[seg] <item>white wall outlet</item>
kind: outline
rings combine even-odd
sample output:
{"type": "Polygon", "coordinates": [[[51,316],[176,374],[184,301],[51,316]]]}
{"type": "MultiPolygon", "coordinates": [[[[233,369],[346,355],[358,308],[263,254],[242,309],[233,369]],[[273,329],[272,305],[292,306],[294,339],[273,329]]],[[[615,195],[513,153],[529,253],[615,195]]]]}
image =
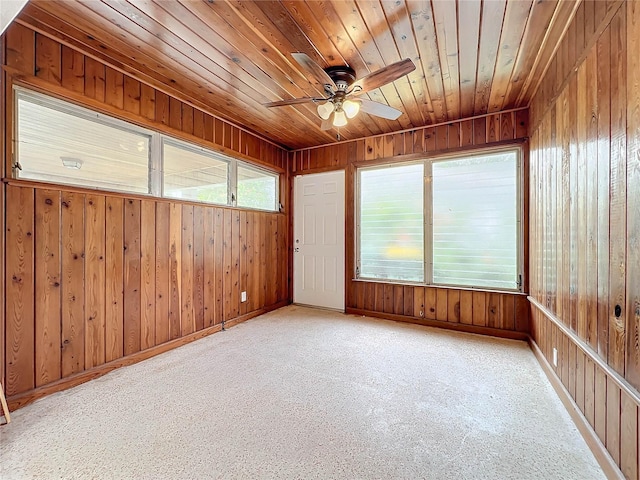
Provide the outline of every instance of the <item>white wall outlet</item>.
{"type": "Polygon", "coordinates": [[[553,351],[553,363],[554,367],[557,367],[558,365],[558,352],[556,348],[554,346],[553,351]]]}
{"type": "Polygon", "coordinates": [[[247,295],[246,291],[242,291],[241,294],[241,302],[246,302],[247,300],[247,295]]]}

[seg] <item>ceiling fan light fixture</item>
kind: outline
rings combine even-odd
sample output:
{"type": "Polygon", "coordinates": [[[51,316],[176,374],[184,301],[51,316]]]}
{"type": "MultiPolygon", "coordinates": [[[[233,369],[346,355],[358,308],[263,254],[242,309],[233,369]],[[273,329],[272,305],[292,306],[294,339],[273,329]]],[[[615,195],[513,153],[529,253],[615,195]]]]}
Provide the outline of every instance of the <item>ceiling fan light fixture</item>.
{"type": "Polygon", "coordinates": [[[318,105],[317,110],[318,114],[323,120],[327,120],[330,116],[334,109],[334,104],[331,102],[326,102],[326,103],[318,105]]]}
{"type": "Polygon", "coordinates": [[[344,111],[341,108],[340,110],[336,110],[334,114],[333,125],[335,127],[339,127],[347,125],[347,118],[344,111]]]}
{"type": "Polygon", "coordinates": [[[344,112],[349,119],[353,118],[358,114],[360,107],[360,103],[355,101],[349,100],[344,101],[342,107],[344,111],[344,112]]]}

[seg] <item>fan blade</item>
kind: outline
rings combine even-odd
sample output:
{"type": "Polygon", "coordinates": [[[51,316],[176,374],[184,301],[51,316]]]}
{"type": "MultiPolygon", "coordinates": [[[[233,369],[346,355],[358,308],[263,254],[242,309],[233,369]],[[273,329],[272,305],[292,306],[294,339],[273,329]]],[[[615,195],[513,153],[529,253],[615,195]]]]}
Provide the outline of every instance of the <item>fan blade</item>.
{"type": "Polygon", "coordinates": [[[311,76],[310,80],[316,80],[322,85],[329,85],[333,92],[336,92],[338,89],[335,83],[327,73],[314,61],[310,57],[304,53],[291,53],[292,56],[311,76]]]}
{"type": "Polygon", "coordinates": [[[311,97],[304,97],[302,98],[298,98],[286,100],[277,101],[264,104],[262,106],[269,107],[273,107],[291,105],[317,101],[320,100],[325,100],[323,99],[318,99],[311,97]]]}
{"type": "Polygon", "coordinates": [[[332,122],[333,124],[333,119],[334,113],[332,112],[330,116],[327,120],[323,120],[321,125],[321,129],[322,131],[326,131],[332,129],[333,127],[332,122]]]}
{"type": "Polygon", "coordinates": [[[375,89],[392,82],[403,76],[408,74],[415,70],[415,66],[411,59],[407,58],[407,59],[392,64],[355,81],[349,88],[354,95],[359,95],[375,89]]]}
{"type": "Polygon", "coordinates": [[[353,100],[361,103],[361,107],[360,108],[363,112],[380,117],[391,120],[395,120],[401,116],[403,112],[387,105],[381,103],[366,99],[362,98],[358,98],[353,100]]]}

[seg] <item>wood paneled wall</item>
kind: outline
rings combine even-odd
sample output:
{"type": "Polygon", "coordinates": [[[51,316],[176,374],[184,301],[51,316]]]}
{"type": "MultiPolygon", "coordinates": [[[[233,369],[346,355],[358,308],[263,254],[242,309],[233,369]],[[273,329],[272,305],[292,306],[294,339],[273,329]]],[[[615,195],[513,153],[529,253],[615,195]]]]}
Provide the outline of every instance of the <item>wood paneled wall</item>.
{"type": "Polygon", "coordinates": [[[506,142],[526,138],[528,123],[528,110],[520,110],[487,115],[465,120],[457,121],[430,127],[424,127],[393,134],[381,135],[319,147],[297,150],[292,153],[292,168],[294,174],[301,174],[340,169],[357,162],[379,159],[401,160],[405,157],[432,156],[459,150],[485,147],[501,142],[506,142]]]}
{"type": "Polygon", "coordinates": [[[524,142],[527,134],[528,118],[527,109],[500,113],[392,134],[339,143],[321,147],[298,150],[291,154],[293,174],[305,174],[340,169],[346,169],[346,292],[345,303],[347,312],[363,314],[475,332],[524,338],[529,330],[529,320],[526,295],[452,288],[418,286],[358,280],[353,280],[355,243],[354,220],[355,211],[354,180],[355,166],[373,162],[398,162],[509,143],[524,142]]]}
{"type": "MultiPolygon", "coordinates": [[[[287,214],[260,212],[42,184],[5,178],[1,185],[3,206],[6,210],[4,256],[2,280],[6,289],[0,317],[0,350],[3,381],[12,409],[42,395],[83,381],[112,369],[169,349],[232,324],[289,302],[288,221],[287,214]],[[247,302],[240,302],[241,291],[247,291],[247,302]]],[[[62,44],[16,23],[2,37],[3,76],[5,83],[2,118],[7,126],[2,133],[3,145],[10,145],[12,132],[11,87],[16,82],[100,111],[273,169],[281,174],[281,202],[288,208],[288,153],[275,145],[152,88],[62,44]]],[[[10,173],[10,148],[3,148],[2,175],[10,173]]]]}
{"type": "Polygon", "coordinates": [[[155,199],[128,198],[118,195],[28,186],[18,183],[7,185],[7,204],[10,208],[6,229],[6,389],[9,397],[27,393],[34,389],[157,346],[286,302],[288,294],[287,271],[287,216],[277,213],[256,212],[155,199]],[[240,302],[240,291],[247,291],[247,302],[240,302]]]}
{"type": "Polygon", "coordinates": [[[638,479],[640,470],[639,442],[640,336],[640,136],[640,2],[583,2],[531,104],[532,122],[530,160],[531,198],[530,221],[530,259],[532,310],[532,336],[551,365],[554,347],[558,352],[556,374],[615,462],[627,478],[638,479]]]}

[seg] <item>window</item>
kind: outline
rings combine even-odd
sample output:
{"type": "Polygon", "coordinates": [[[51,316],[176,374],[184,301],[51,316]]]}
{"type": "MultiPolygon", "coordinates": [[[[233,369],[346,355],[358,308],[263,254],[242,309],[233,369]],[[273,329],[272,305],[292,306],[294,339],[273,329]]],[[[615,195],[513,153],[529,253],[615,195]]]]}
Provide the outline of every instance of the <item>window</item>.
{"type": "Polygon", "coordinates": [[[259,169],[238,165],[237,172],[237,206],[266,210],[277,210],[278,176],[259,169]]]}
{"type": "Polygon", "coordinates": [[[163,147],[163,166],[164,196],[212,203],[227,204],[229,200],[228,180],[229,176],[229,161],[218,158],[211,152],[184,144],[165,140],[163,147]]]}
{"type": "Polygon", "coordinates": [[[17,171],[20,178],[138,193],[149,193],[150,133],[125,123],[85,109],[21,89],[17,91],[17,120],[16,124],[17,156],[20,167],[17,171]]]}
{"type": "Polygon", "coordinates": [[[15,135],[16,143],[14,175],[19,178],[131,193],[148,194],[186,200],[274,211],[278,211],[279,199],[278,174],[251,165],[226,155],[77,106],[73,104],[19,87],[14,87],[15,109],[15,135]]]}
{"type": "Polygon", "coordinates": [[[360,251],[361,263],[360,276],[369,278],[403,280],[420,282],[424,281],[424,237],[423,192],[424,164],[420,164],[360,170],[360,251]]]}
{"type": "Polygon", "coordinates": [[[445,159],[427,160],[411,164],[362,168],[358,170],[358,262],[356,275],[361,278],[407,281],[443,285],[516,290],[520,285],[520,154],[517,148],[445,159]]]}

